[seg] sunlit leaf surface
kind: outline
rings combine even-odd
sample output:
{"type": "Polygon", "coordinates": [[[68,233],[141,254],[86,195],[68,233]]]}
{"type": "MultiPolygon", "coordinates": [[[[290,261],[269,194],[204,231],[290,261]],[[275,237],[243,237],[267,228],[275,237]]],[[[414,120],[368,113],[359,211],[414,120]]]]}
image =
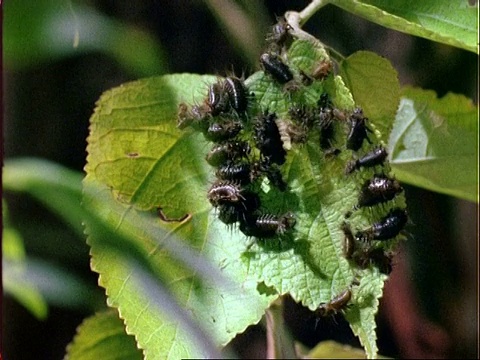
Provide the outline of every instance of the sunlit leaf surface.
{"type": "MultiPolygon", "coordinates": [[[[212,145],[192,129],[181,131],[176,128],[177,109],[180,103],[201,105],[207,94],[208,84],[216,81],[216,77],[181,74],[148,79],[130,83],[106,92],[100,99],[91,121],[86,182],[97,180],[104,184],[102,192],[109,193],[118,200],[118,208],[112,220],[119,231],[129,234],[150,257],[152,266],[179,301],[220,345],[225,344],[249,325],[258,322],[265,308],[280,294],[289,294],[296,300],[313,310],[348,288],[352,290],[352,299],[344,314],[371,358],[377,353],[374,317],[386,278],[374,265],[362,270],[344,257],[344,236],[341,227],[346,220],[354,232],[365,230],[395,206],[406,207],[402,194],[383,206],[354,211],[362,184],[375,173],[375,169],[362,169],[349,175],[344,174],[347,162],[374,148],[385,135],[379,129],[388,128],[394,119],[372,118],[369,124],[377,131],[369,136],[372,144],[365,141],[356,155],[345,147],[349,127],[347,119],[335,122],[332,145],[341,151],[338,156],[328,156],[320,149],[318,131],[312,131],[305,145],[294,144],[287,154],[287,161],[281,168],[282,175],[288,184],[288,191],[282,192],[265,180],[251,186],[260,196],[263,211],[274,214],[293,212],[297,221],[294,229],[283,236],[271,239],[246,238],[236,227],[228,227],[218,220],[205,195],[215,178],[213,169],[205,162],[205,156],[212,145]],[[137,231],[129,233],[129,222],[141,227],[162,228],[196,249],[238,284],[226,290],[207,286],[198,281],[197,275],[186,269],[162,249],[162,242],[169,241],[168,236],[159,235],[158,239],[152,239],[137,231]],[[186,214],[192,217],[180,223],[163,223],[154,213],[161,206],[168,217],[179,218],[186,214]],[[150,213],[150,220],[140,221],[137,213],[150,213]]],[[[188,336],[177,331],[175,324],[152,315],[152,310],[137,291],[115,256],[105,255],[91,232],[89,242],[92,247],[92,268],[100,274],[100,284],[106,288],[110,304],[117,307],[127,326],[127,331],[135,334],[139,345],[152,358],[169,355],[170,349],[182,347],[188,336]]],[[[290,109],[300,106],[316,107],[321,94],[327,93],[336,108],[347,114],[357,106],[340,77],[332,75],[290,93],[263,72],[256,72],[246,80],[250,102],[245,128],[239,137],[252,143],[252,124],[262,111],[275,112],[280,119],[288,120],[290,109]]],[[[319,44],[296,40],[286,54],[296,81],[300,81],[302,72],[310,75],[318,63],[327,60],[325,51],[319,44]]],[[[395,246],[396,240],[375,245],[387,250],[395,246]]],[[[182,355],[193,356],[186,346],[182,355]]],[[[386,163],[382,170],[387,173],[391,170],[386,163]]]]}

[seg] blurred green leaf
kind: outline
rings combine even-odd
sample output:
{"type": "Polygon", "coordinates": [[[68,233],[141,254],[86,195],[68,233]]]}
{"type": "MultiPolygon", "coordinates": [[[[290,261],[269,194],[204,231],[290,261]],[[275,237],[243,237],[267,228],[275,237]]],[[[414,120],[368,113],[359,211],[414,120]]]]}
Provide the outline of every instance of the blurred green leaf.
{"type": "MultiPolygon", "coordinates": [[[[352,347],[347,345],[341,344],[331,340],[326,340],[328,341],[323,341],[318,344],[312,349],[307,353],[303,354],[302,358],[305,359],[366,359],[367,357],[365,353],[362,349],[352,347]]],[[[381,356],[377,356],[377,358],[382,359],[388,359],[388,357],[381,356]]]]}
{"type": "Polygon", "coordinates": [[[3,51],[4,67],[18,69],[34,66],[42,62],[55,61],[65,57],[78,55],[94,51],[102,52],[111,56],[128,71],[139,76],[149,76],[165,72],[166,66],[163,52],[156,39],[142,30],[107,17],[81,2],[57,0],[17,0],[6,2],[4,6],[3,35],[3,51]]]}
{"type": "MultiPolygon", "coordinates": [[[[273,213],[295,212],[297,219],[294,234],[291,238],[256,241],[226,227],[215,218],[215,213],[205,196],[209,184],[213,181],[212,170],[204,160],[209,145],[200,135],[189,131],[180,132],[176,127],[177,108],[180,103],[201,104],[205,98],[208,84],[217,81],[216,77],[180,74],[142,80],[125,84],[103,94],[91,119],[88,153],[87,178],[105,184],[103,193],[110,194],[119,201],[107,222],[115,224],[118,231],[126,231],[151,258],[151,265],[170,289],[214,337],[219,345],[223,345],[239,332],[258,320],[269,303],[280,294],[288,294],[313,310],[351,285],[355,276],[361,284],[352,288],[353,295],[352,306],[346,310],[346,316],[371,357],[376,354],[375,315],[386,277],[373,268],[358,270],[344,258],[342,224],[346,213],[356,204],[360,184],[373,175],[373,170],[362,171],[349,177],[344,174],[345,165],[352,157],[351,151],[344,148],[348,130],[346,122],[338,122],[334,145],[344,150],[337,158],[325,159],[314,136],[305,146],[292,148],[282,172],[292,190],[285,194],[265,183],[258,186],[263,206],[273,213]],[[162,248],[166,243],[160,235],[155,242],[141,232],[133,233],[127,223],[133,223],[143,229],[162,228],[201,251],[203,255],[224,272],[242,283],[241,289],[232,288],[222,291],[197,283],[196,276],[177,265],[162,248]],[[188,213],[192,217],[183,223],[160,223],[152,210],[161,206],[167,214],[176,218],[188,213]],[[138,217],[141,212],[152,215],[143,222],[138,217]]],[[[181,346],[181,340],[153,339],[144,330],[162,326],[163,322],[149,315],[148,306],[134,290],[128,274],[113,256],[106,256],[96,245],[92,236],[93,267],[101,274],[101,284],[106,287],[111,305],[118,306],[129,330],[136,334],[140,346],[154,356],[164,355],[169,348],[181,346]]],[[[331,76],[291,95],[287,93],[262,72],[257,72],[245,81],[249,91],[259,102],[251,104],[251,117],[256,115],[255,111],[269,110],[285,120],[292,103],[314,106],[323,92],[328,92],[336,106],[347,111],[355,107],[352,97],[340,78],[331,76]]],[[[325,49],[307,42],[297,41],[292,44],[288,57],[296,77],[302,71],[309,74],[318,62],[327,59],[325,49]]],[[[388,210],[388,208],[355,212],[349,220],[354,230],[366,228],[388,210]]],[[[388,206],[404,206],[405,198],[400,196],[388,206]]],[[[247,125],[242,138],[251,140],[251,126],[247,125]]],[[[376,118],[371,125],[381,127],[376,118]]],[[[384,246],[393,247],[396,242],[390,242],[384,246]]]]}
{"type": "Polygon", "coordinates": [[[377,130],[377,137],[380,137],[382,143],[386,144],[393,125],[393,120],[398,108],[400,93],[400,87],[397,73],[388,60],[374,53],[366,51],[358,51],[341,62],[340,74],[351,92],[355,101],[358,106],[362,107],[364,113],[375,126],[375,130],[377,130]]]}
{"type": "Polygon", "coordinates": [[[251,66],[255,66],[258,60],[258,56],[264,44],[264,29],[266,24],[269,24],[270,19],[268,18],[266,9],[262,2],[240,1],[204,0],[204,2],[209,8],[219,25],[228,35],[228,40],[232,40],[238,50],[238,54],[242,57],[245,62],[251,66]]]}
{"type": "MultiPolygon", "coordinates": [[[[104,217],[109,214],[114,216],[113,224],[121,222],[125,228],[136,234],[141,233],[156,243],[159,231],[173,241],[164,245],[169,254],[176,256],[185,264],[200,273],[200,277],[206,278],[214,284],[216,289],[222,289],[222,284],[231,284],[220,275],[218,270],[210,267],[189,249],[175,245],[175,235],[166,234],[164,230],[151,225],[151,214],[137,213],[134,224],[122,218],[124,208],[112,198],[109,189],[99,190],[94,183],[88,182],[84,189],[85,207],[80,206],[79,198],[81,194],[79,174],[56,164],[39,159],[6,160],[4,171],[4,189],[8,191],[19,191],[28,193],[48,206],[67,222],[86,221],[89,232],[95,234],[88,239],[95,243],[95,247],[105,258],[112,256],[121,267],[120,271],[129,273],[128,278],[132,281],[131,286],[134,296],[141,294],[141,299],[149,304],[151,316],[157,321],[171,321],[171,316],[175,316],[175,324],[189,330],[189,340],[182,342],[184,347],[188,342],[196,349],[197,353],[212,357],[218,357],[218,353],[213,346],[209,346],[210,340],[175,302],[163,289],[158,280],[161,276],[152,277],[149,258],[129,235],[113,227],[104,217]],[[169,311],[161,315],[157,314],[160,308],[169,311]],[[150,224],[138,229],[137,224],[150,224]],[[116,213],[111,211],[119,206],[116,213]]],[[[79,300],[93,298],[90,293],[83,291],[79,300]]],[[[184,349],[180,347],[180,354],[184,354],[184,349]]],[[[174,358],[178,352],[174,351],[174,358]]],[[[179,266],[178,261],[173,261],[179,266]]]]}
{"type": "Polygon", "coordinates": [[[29,257],[26,261],[25,272],[25,278],[35,286],[46,300],[48,304],[71,309],[92,310],[98,309],[104,303],[104,299],[100,291],[94,286],[75,274],[57,265],[42,260],[29,257]]]}
{"type": "Polygon", "coordinates": [[[46,301],[37,287],[36,284],[29,279],[24,263],[17,262],[3,259],[2,264],[2,270],[3,292],[12,296],[38,319],[42,320],[46,319],[48,312],[48,306],[46,301]]]}
{"type": "Polygon", "coordinates": [[[419,1],[407,0],[330,0],[329,2],[354,14],[385,27],[438,42],[461,48],[478,54],[478,2],[472,7],[467,0],[425,0],[419,1]]]}
{"type": "Polygon", "coordinates": [[[393,169],[399,180],[414,185],[471,201],[478,202],[478,109],[471,100],[462,95],[449,93],[439,100],[434,91],[411,88],[403,88],[401,101],[389,142],[389,149],[393,169]]]}
{"type": "Polygon", "coordinates": [[[144,359],[141,352],[136,346],[135,338],[126,334],[124,326],[116,311],[108,310],[94,315],[85,320],[77,329],[77,333],[73,341],[67,348],[67,353],[64,360],[95,360],[99,359],[106,360],[127,360],[144,359]]]}
{"type": "Polygon", "coordinates": [[[296,358],[296,356],[293,337],[291,335],[285,324],[285,320],[283,303],[283,299],[279,298],[267,309],[265,314],[267,345],[267,358],[280,359],[291,359],[296,358]]]}
{"type": "MultiPolygon", "coordinates": [[[[4,224],[2,241],[3,259],[3,277],[5,291],[13,296],[39,318],[45,318],[47,314],[47,303],[59,306],[71,308],[93,309],[99,305],[102,300],[100,295],[95,288],[87,284],[84,280],[54,264],[39,260],[26,256],[22,238],[19,232],[10,227],[6,212],[4,212],[4,224]]],[[[50,205],[51,208],[56,209],[64,214],[76,206],[69,203],[68,196],[59,196],[63,201],[55,201],[57,195],[61,195],[55,186],[39,186],[41,179],[33,180],[30,173],[18,163],[7,161],[3,174],[3,188],[8,191],[14,189],[19,190],[36,189],[50,205]]],[[[42,165],[38,162],[30,162],[29,165],[42,165]]],[[[77,207],[81,204],[73,197],[77,207]]],[[[28,168],[35,172],[36,166],[28,168]]],[[[49,175],[59,175],[59,172],[54,172],[49,175]]],[[[72,217],[79,216],[78,210],[72,217]]],[[[35,174],[41,177],[41,170],[35,174]]],[[[58,178],[54,182],[58,184],[58,178]]],[[[78,184],[76,189],[80,191],[78,184]]],[[[78,218],[79,223],[82,218],[78,218]]]]}
{"type": "Polygon", "coordinates": [[[68,308],[77,309],[84,309],[91,310],[97,308],[102,302],[102,298],[100,293],[96,292],[96,289],[77,276],[53,264],[28,257],[22,262],[10,261],[4,258],[3,271],[4,288],[7,293],[11,293],[16,299],[40,318],[45,318],[47,314],[47,304],[68,308]],[[28,300],[18,298],[21,296],[27,296],[28,300]],[[27,306],[33,306],[33,309],[27,306]]]}
{"type": "Polygon", "coordinates": [[[25,192],[31,195],[40,201],[54,213],[67,222],[79,235],[83,236],[83,228],[82,224],[83,212],[80,206],[82,195],[82,191],[81,182],[83,177],[82,174],[65,168],[51,162],[39,159],[27,158],[6,160],[3,175],[3,188],[8,191],[25,192]]]}
{"type": "Polygon", "coordinates": [[[15,261],[23,261],[26,255],[22,237],[20,233],[10,225],[9,214],[8,207],[5,200],[2,198],[2,222],[3,226],[2,231],[2,258],[15,261]]]}
{"type": "Polygon", "coordinates": [[[27,260],[23,240],[20,233],[10,225],[8,209],[6,202],[2,198],[2,220],[3,224],[2,233],[2,275],[3,291],[13,297],[37,318],[42,320],[46,318],[48,314],[48,306],[37,286],[28,276],[27,265],[27,260]]]}

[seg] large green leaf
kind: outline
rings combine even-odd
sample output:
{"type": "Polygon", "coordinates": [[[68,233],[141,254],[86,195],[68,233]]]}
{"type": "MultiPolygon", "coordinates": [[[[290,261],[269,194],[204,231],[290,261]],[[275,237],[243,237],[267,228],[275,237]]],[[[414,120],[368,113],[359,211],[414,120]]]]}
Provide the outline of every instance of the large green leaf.
{"type": "Polygon", "coordinates": [[[436,92],[406,87],[402,92],[402,97],[393,130],[390,136],[389,145],[392,167],[397,177],[404,182],[435,191],[469,200],[478,202],[478,109],[471,100],[462,95],[449,93],[440,99],[436,98],[436,92]]]}
{"type": "MultiPolygon", "coordinates": [[[[346,316],[370,356],[376,355],[375,316],[386,277],[375,268],[360,270],[344,258],[342,225],[346,215],[356,204],[360,185],[373,174],[373,170],[360,171],[350,176],[344,174],[346,164],[352,157],[352,151],[344,149],[348,128],[346,123],[337,123],[335,143],[342,151],[338,157],[326,158],[318,145],[318,137],[313,137],[305,146],[292,148],[281,171],[291,190],[284,194],[265,183],[258,187],[264,208],[273,213],[293,211],[298,220],[291,238],[260,241],[247,238],[235,229],[229,229],[218,220],[206,197],[208,186],[214,179],[213,172],[204,159],[209,146],[199,133],[175,129],[178,103],[201,104],[206,96],[207,84],[215,81],[216,77],[181,74],[136,81],[108,91],[100,99],[91,121],[86,182],[97,180],[104,184],[103,193],[111,193],[119,201],[113,223],[119,231],[129,232],[128,223],[134,223],[140,228],[161,227],[199,250],[201,254],[241,284],[226,291],[199,284],[195,274],[180,267],[161,249],[164,235],[154,241],[139,230],[129,234],[151,258],[151,265],[179,300],[215,339],[219,345],[227,343],[233,336],[258,320],[269,303],[280,294],[290,293],[293,298],[313,310],[350,286],[356,278],[360,285],[352,287],[353,297],[352,306],[346,310],[346,316]],[[187,213],[192,217],[182,223],[161,223],[154,215],[142,222],[136,217],[143,212],[152,214],[155,207],[162,207],[168,216],[179,217],[187,213]]],[[[163,322],[150,314],[151,310],[135,289],[121,263],[113,256],[105,255],[95,241],[95,234],[91,233],[89,241],[92,247],[92,268],[100,273],[100,282],[107,290],[110,304],[118,307],[129,331],[134,333],[140,346],[151,356],[165,356],[170,346],[179,346],[187,337],[183,335],[173,339],[159,333],[152,337],[150,328],[177,331],[175,324],[163,322]]],[[[256,115],[253,109],[275,111],[280,118],[287,116],[288,109],[296,104],[314,106],[322,93],[327,92],[337,107],[350,112],[355,106],[352,96],[339,77],[330,76],[292,95],[286,92],[262,72],[257,72],[245,81],[249,93],[253,93],[250,118],[256,115]]],[[[326,54],[320,44],[297,40],[290,48],[288,58],[296,77],[302,71],[310,73],[318,62],[326,59],[326,54]]],[[[401,195],[381,209],[355,211],[349,220],[354,230],[365,229],[395,205],[404,207],[405,199],[401,195]]],[[[372,145],[364,145],[363,153],[380,141],[372,136],[372,145]]],[[[385,126],[372,119],[371,125],[377,129],[385,126]]],[[[243,136],[251,140],[248,125],[243,136]]],[[[387,248],[394,246],[396,242],[389,242],[387,248]]]]}
{"type": "Polygon", "coordinates": [[[58,60],[58,59],[94,51],[102,52],[112,56],[116,60],[127,70],[141,76],[149,76],[165,71],[166,67],[162,50],[157,41],[140,29],[119,22],[105,16],[81,2],[56,0],[16,0],[6,2],[4,6],[3,39],[3,45],[4,63],[7,68],[22,68],[35,65],[39,63],[58,60]]]}
{"type": "Polygon", "coordinates": [[[407,0],[330,0],[329,2],[346,10],[378,24],[396,30],[465,49],[478,54],[478,3],[473,6],[466,0],[425,0],[419,1],[407,0]]]}
{"type": "MultiPolygon", "coordinates": [[[[219,344],[225,344],[250,324],[258,322],[275,295],[257,291],[257,283],[239,261],[238,255],[244,248],[240,235],[227,236],[222,226],[216,222],[204,195],[208,179],[207,166],[202,159],[207,149],[196,134],[184,134],[176,129],[175,117],[178,101],[200,102],[205,84],[216,78],[193,75],[181,75],[149,79],[127,84],[103,95],[91,120],[91,131],[88,150],[87,183],[95,178],[108,185],[102,191],[109,195],[112,188],[116,197],[122,200],[106,219],[117,225],[118,231],[129,233],[149,257],[150,264],[175,295],[180,303],[191,312],[208,334],[212,335],[219,344]],[[239,283],[228,289],[201,283],[196,275],[173,259],[162,248],[162,242],[183,239],[239,283]],[[161,205],[169,216],[177,217],[187,213],[191,214],[191,220],[181,224],[163,225],[153,211],[147,220],[139,215],[144,211],[161,205]],[[145,228],[157,228],[157,239],[145,236],[145,228]],[[136,224],[137,230],[133,234],[129,224],[136,224]],[[130,208],[129,202],[135,203],[138,210],[130,208]],[[163,235],[158,231],[160,225],[164,228],[163,235]]],[[[110,304],[117,307],[126,324],[128,332],[134,333],[147,358],[200,356],[197,350],[187,346],[188,334],[180,332],[175,322],[167,322],[155,313],[156,309],[148,305],[134,282],[128,281],[129,273],[114,254],[106,255],[92,232],[88,241],[92,248],[92,268],[100,274],[100,284],[106,288],[110,304]],[[152,329],[163,328],[152,337],[152,329]]]]}

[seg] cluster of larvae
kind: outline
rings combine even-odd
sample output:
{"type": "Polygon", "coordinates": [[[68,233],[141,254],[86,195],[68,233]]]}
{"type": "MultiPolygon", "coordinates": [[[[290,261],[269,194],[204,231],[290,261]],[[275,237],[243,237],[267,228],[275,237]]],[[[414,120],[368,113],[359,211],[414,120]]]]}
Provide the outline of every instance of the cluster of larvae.
{"type": "MultiPolygon", "coordinates": [[[[337,156],[344,151],[349,151],[352,155],[345,168],[345,176],[352,176],[368,169],[375,169],[375,175],[361,184],[357,204],[344,217],[341,228],[344,234],[344,256],[362,270],[373,265],[386,274],[390,273],[392,254],[376,246],[374,242],[392,240],[402,231],[408,220],[406,209],[395,207],[368,228],[352,230],[349,220],[353,212],[366,207],[379,206],[393,200],[403,190],[398,181],[388,175],[387,151],[384,147],[372,144],[369,134],[368,120],[360,106],[350,111],[335,107],[329,95],[325,92],[318,96],[315,107],[292,101],[287,117],[279,118],[276,113],[261,107],[242,79],[234,76],[219,79],[208,87],[204,101],[199,105],[180,104],[178,114],[178,128],[190,127],[202,133],[207,141],[213,144],[205,160],[214,168],[216,180],[207,192],[207,198],[216,209],[219,220],[228,225],[238,224],[239,229],[244,235],[263,239],[281,236],[294,228],[296,220],[292,210],[280,215],[263,208],[260,184],[267,179],[270,185],[280,192],[289,192],[289,185],[282,175],[282,166],[286,161],[287,152],[296,144],[304,143],[318,136],[318,145],[327,158],[337,156]],[[338,138],[347,139],[342,144],[338,144],[338,138]]],[[[315,82],[322,81],[333,74],[333,65],[330,60],[320,61],[309,71],[292,69],[289,64],[286,48],[288,42],[292,40],[290,34],[291,28],[284,19],[280,19],[267,38],[268,48],[260,57],[260,64],[265,76],[286,95],[297,94],[315,82]]],[[[329,315],[343,309],[351,300],[351,286],[329,302],[321,305],[317,311],[318,315],[329,315]]]]}

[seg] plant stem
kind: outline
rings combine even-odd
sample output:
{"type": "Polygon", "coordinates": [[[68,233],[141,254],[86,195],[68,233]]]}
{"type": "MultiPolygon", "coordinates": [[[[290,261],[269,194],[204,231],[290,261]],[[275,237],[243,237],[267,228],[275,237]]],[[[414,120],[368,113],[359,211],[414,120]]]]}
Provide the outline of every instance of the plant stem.
{"type": "Polygon", "coordinates": [[[301,29],[301,28],[306,22],[312,16],[321,8],[331,2],[328,0],[313,0],[309,5],[300,12],[291,11],[285,12],[285,18],[287,22],[291,27],[290,33],[295,37],[299,39],[307,40],[315,43],[319,43],[323,47],[328,48],[332,56],[337,62],[341,62],[345,57],[337,51],[329,47],[324,44],[319,40],[310,34],[301,29]]]}
{"type": "Polygon", "coordinates": [[[312,2],[299,13],[300,21],[300,25],[302,25],[306,23],[310,17],[316,13],[319,9],[326,5],[331,1],[329,0],[312,0],[312,2]]]}
{"type": "Polygon", "coordinates": [[[302,19],[300,13],[292,11],[285,12],[285,17],[287,22],[291,28],[289,31],[291,35],[299,39],[306,40],[315,43],[319,43],[319,40],[310,34],[301,29],[301,25],[302,19]]]}
{"type": "Polygon", "coordinates": [[[313,0],[309,5],[299,12],[289,11],[285,13],[285,17],[288,23],[292,28],[290,31],[292,35],[298,38],[315,42],[320,42],[315,37],[304,31],[301,28],[306,22],[312,16],[321,8],[326,5],[331,1],[329,0],[313,0]]]}

